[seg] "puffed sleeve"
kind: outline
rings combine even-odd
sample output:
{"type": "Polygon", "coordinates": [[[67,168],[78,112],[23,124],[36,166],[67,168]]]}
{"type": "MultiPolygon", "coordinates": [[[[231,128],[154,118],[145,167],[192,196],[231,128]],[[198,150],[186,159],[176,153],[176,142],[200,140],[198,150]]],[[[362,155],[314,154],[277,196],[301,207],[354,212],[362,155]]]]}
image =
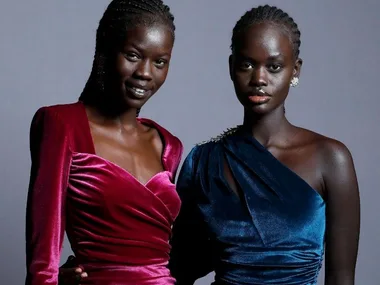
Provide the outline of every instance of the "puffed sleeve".
{"type": "Polygon", "coordinates": [[[37,111],[33,118],[30,133],[30,147],[32,163],[27,203],[26,224],[26,244],[27,270],[26,285],[54,285],[58,284],[58,272],[62,245],[64,237],[65,225],[65,196],[68,183],[69,169],[71,162],[71,153],[69,145],[69,135],[67,129],[57,113],[49,107],[43,107],[37,111]]]}

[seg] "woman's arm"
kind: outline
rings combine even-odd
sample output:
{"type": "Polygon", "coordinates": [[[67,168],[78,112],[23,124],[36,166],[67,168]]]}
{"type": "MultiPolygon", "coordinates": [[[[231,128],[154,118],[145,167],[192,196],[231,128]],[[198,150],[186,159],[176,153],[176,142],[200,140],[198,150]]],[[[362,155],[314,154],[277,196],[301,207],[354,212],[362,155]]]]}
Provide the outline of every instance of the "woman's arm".
{"type": "Polygon", "coordinates": [[[68,183],[68,175],[71,162],[71,154],[69,146],[69,139],[66,128],[63,123],[55,112],[51,107],[46,107],[38,110],[33,119],[30,134],[30,146],[32,165],[27,203],[26,224],[26,242],[27,270],[26,285],[54,285],[58,284],[58,272],[61,250],[64,236],[65,222],[65,196],[68,183]]]}
{"type": "Polygon", "coordinates": [[[323,148],[323,175],[327,197],[327,208],[326,212],[327,218],[326,241],[326,258],[325,285],[354,285],[355,281],[355,270],[357,257],[360,227],[360,202],[357,178],[352,158],[348,149],[341,143],[334,141],[329,141],[323,148]]]}
{"type": "Polygon", "coordinates": [[[194,172],[194,165],[196,162],[194,157],[195,149],[190,152],[185,161],[180,172],[177,184],[177,190],[182,202],[180,213],[174,224],[173,231],[173,236],[171,242],[172,247],[169,265],[170,270],[178,285],[192,285],[198,279],[213,271],[212,246],[204,219],[198,207],[196,198],[200,190],[197,189],[194,172]]]}

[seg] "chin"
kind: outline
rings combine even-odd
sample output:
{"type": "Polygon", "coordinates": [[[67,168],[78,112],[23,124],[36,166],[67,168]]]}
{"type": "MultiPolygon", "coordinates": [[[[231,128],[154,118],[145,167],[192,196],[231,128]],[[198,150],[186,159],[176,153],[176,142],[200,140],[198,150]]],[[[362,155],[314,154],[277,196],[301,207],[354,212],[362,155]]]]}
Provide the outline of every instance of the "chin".
{"type": "Polygon", "coordinates": [[[126,106],[138,109],[142,107],[148,101],[150,97],[144,98],[139,98],[127,97],[126,95],[124,102],[126,106]]]}
{"type": "Polygon", "coordinates": [[[126,100],[125,101],[125,107],[129,109],[130,108],[141,109],[145,102],[144,103],[142,102],[137,102],[133,100],[128,99],[126,100]]]}
{"type": "Polygon", "coordinates": [[[263,116],[261,115],[265,115],[271,112],[272,111],[269,105],[267,104],[260,104],[254,105],[250,104],[249,106],[245,106],[245,110],[252,114],[263,116]]]}

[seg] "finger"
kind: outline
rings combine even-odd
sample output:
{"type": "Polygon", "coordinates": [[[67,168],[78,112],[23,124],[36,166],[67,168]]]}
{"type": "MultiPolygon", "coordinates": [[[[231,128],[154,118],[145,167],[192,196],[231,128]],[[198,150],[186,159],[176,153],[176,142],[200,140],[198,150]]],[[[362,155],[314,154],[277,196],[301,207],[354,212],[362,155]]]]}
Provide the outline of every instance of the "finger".
{"type": "Polygon", "coordinates": [[[80,267],[76,267],[74,271],[76,273],[82,273],[83,271],[84,270],[80,267]]]}
{"type": "Polygon", "coordinates": [[[77,282],[81,281],[82,278],[81,275],[76,275],[75,277],[76,281],[79,281],[77,282]]]}
{"type": "Polygon", "coordinates": [[[84,278],[88,277],[88,274],[85,272],[81,274],[81,277],[84,278]]]}

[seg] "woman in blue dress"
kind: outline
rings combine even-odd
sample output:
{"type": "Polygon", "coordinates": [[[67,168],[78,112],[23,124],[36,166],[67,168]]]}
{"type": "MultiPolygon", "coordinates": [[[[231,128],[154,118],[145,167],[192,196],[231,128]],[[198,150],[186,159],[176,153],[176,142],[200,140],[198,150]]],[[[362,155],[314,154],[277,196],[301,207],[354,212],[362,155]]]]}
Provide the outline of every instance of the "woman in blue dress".
{"type": "MultiPolygon", "coordinates": [[[[300,31],[291,17],[280,9],[266,5],[255,8],[245,13],[237,23],[233,31],[231,49],[232,53],[229,59],[230,73],[237,97],[244,108],[244,117],[242,125],[229,130],[220,136],[205,143],[195,146],[187,157],[180,173],[177,186],[182,202],[181,212],[174,226],[170,267],[178,285],[193,284],[195,280],[215,270],[215,285],[254,284],[315,285],[325,252],[326,266],[325,285],[353,285],[359,234],[359,196],[356,176],[350,152],[341,142],[293,125],[286,119],[284,106],[290,87],[298,85],[302,63],[299,57],[300,31]]],[[[321,97],[329,95],[321,93],[321,97]]]]}

